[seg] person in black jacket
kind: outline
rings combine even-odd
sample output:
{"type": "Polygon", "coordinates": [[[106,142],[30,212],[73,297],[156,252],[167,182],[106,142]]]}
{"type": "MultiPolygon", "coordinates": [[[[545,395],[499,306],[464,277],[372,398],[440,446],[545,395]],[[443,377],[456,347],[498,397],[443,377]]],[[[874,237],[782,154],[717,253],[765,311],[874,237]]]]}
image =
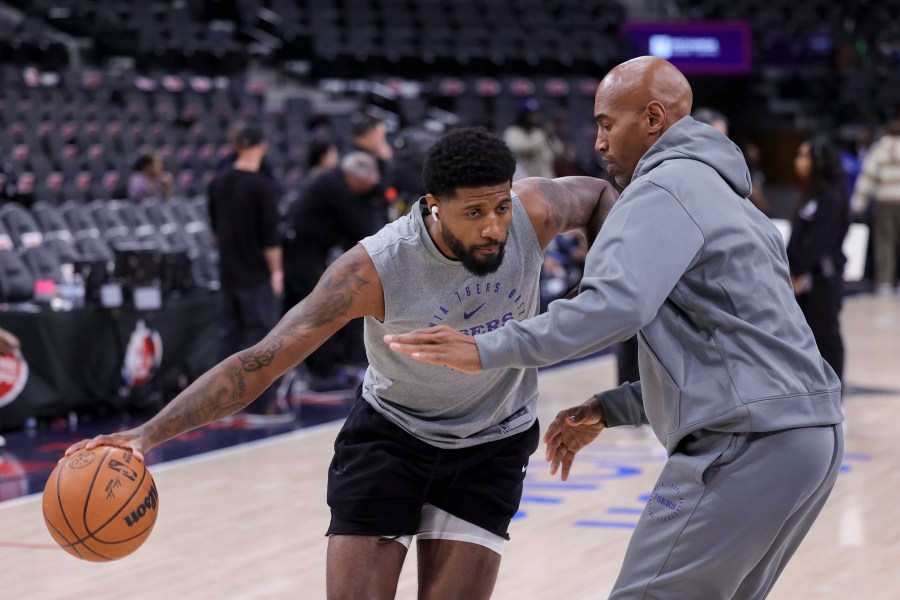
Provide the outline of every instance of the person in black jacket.
{"type": "Polygon", "coordinates": [[[843,381],[844,348],[840,329],[839,314],[842,305],[844,256],[842,252],[842,244],[849,226],[849,213],[844,176],[838,149],[830,140],[819,136],[802,143],[794,162],[795,172],[801,184],[801,194],[792,221],[792,232],[787,249],[793,286],[799,304],[813,333],[822,356],[843,381]]]}
{"type": "MultiPolygon", "coordinates": [[[[282,312],[286,313],[311,292],[329,265],[329,258],[336,247],[345,250],[351,248],[360,240],[376,232],[385,224],[382,205],[369,202],[380,181],[380,175],[375,157],[363,152],[351,152],[343,157],[338,166],[324,170],[303,186],[288,215],[288,227],[284,238],[285,288],[282,312]]],[[[349,387],[339,374],[341,364],[360,364],[365,362],[362,322],[354,321],[345,326],[338,335],[328,340],[304,362],[308,371],[307,386],[314,391],[324,391],[349,387]]]]}

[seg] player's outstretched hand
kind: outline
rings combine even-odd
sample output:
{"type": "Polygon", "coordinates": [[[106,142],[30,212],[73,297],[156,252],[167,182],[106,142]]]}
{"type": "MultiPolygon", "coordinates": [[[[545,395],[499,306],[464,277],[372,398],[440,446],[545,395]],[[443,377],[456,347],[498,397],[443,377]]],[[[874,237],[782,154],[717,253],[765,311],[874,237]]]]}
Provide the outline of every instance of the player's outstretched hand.
{"type": "Polygon", "coordinates": [[[563,481],[567,480],[576,454],[585,446],[592,442],[599,434],[605,426],[605,422],[601,405],[595,396],[581,405],[560,411],[550,424],[544,436],[544,441],[546,445],[546,460],[551,463],[550,474],[554,476],[561,466],[561,477],[563,481]]]}
{"type": "Polygon", "coordinates": [[[483,370],[474,338],[461,333],[445,325],[417,330],[406,334],[385,336],[384,340],[393,351],[409,355],[416,360],[432,364],[446,366],[464,373],[474,374],[479,373],[483,370]]]}
{"type": "Polygon", "coordinates": [[[99,435],[93,438],[80,441],[69,447],[65,452],[65,456],[69,456],[83,449],[90,449],[99,446],[109,446],[123,448],[129,450],[140,460],[144,460],[143,452],[148,449],[145,442],[136,429],[126,431],[107,435],[99,435]]]}

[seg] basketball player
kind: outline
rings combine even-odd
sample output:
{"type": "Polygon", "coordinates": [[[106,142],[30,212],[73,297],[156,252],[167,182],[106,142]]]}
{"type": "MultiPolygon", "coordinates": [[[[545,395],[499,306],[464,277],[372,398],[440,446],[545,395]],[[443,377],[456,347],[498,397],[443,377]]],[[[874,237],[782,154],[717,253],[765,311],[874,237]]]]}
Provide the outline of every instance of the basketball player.
{"type": "Polygon", "coordinates": [[[649,423],[670,454],[633,535],[611,597],[617,599],[763,599],[817,517],[837,478],[843,450],[839,379],[822,357],[793,295],[784,244],[776,227],[747,200],[751,180],[741,153],[723,134],[689,117],[693,92],[683,75],[666,60],[644,56],[618,65],[600,82],[595,101],[596,148],[624,190],[589,253],[579,296],[552,303],[545,314],[472,338],[441,327],[386,339],[394,349],[430,363],[481,375],[495,370],[541,366],[597,350],[638,333],[641,381],[597,394],[583,404],[560,412],[544,436],[552,472],[568,477],[574,455],[606,427],[649,423]]]}
{"type": "Polygon", "coordinates": [[[365,344],[370,364],[358,398],[338,436],[329,473],[328,502],[331,509],[326,577],[329,598],[393,598],[411,536],[418,535],[420,598],[473,600],[491,596],[509,524],[518,507],[528,459],[540,442],[535,412],[537,380],[536,369],[499,369],[473,378],[392,352],[383,342],[383,335],[444,323],[469,336],[481,335],[535,315],[539,304],[539,279],[544,249],[558,233],[580,228],[592,242],[617,195],[611,184],[594,178],[526,179],[510,184],[516,164],[506,144],[482,130],[466,128],[449,133],[430,149],[422,172],[427,195],[414,205],[411,213],[364,240],[333,263],[309,296],[296,305],[262,342],[223,361],[199,379],[147,423],[132,430],[74,444],[66,453],[101,444],[120,446],[141,453],[166,440],[243,408],[275,379],[293,367],[351,319],[365,316],[365,344]]]}

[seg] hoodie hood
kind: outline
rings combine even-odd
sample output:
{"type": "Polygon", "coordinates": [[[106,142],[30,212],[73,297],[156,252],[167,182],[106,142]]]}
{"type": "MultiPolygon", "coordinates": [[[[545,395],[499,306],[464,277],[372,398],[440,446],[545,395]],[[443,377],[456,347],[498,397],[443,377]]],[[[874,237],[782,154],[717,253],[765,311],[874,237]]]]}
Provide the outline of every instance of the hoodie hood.
{"type": "Polygon", "coordinates": [[[686,116],[671,126],[644,155],[636,166],[632,181],[646,174],[667,160],[689,158],[702,162],[713,168],[728,184],[736,193],[743,197],[747,197],[752,189],[750,173],[743,155],[735,143],[712,127],[686,116]]]}

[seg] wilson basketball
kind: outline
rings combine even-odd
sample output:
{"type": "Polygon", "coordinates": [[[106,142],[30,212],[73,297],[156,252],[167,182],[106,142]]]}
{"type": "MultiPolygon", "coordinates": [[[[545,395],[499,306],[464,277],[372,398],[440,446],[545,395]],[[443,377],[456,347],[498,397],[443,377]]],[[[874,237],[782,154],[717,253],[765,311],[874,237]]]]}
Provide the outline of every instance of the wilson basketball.
{"type": "Polygon", "coordinates": [[[158,496],[156,487],[151,475],[144,465],[127,450],[102,446],[89,450],[82,450],[64,459],[52,472],[43,492],[43,513],[46,525],[52,537],[66,552],[84,560],[99,562],[115,560],[131,554],[146,540],[153,528],[158,514],[158,496]]]}

